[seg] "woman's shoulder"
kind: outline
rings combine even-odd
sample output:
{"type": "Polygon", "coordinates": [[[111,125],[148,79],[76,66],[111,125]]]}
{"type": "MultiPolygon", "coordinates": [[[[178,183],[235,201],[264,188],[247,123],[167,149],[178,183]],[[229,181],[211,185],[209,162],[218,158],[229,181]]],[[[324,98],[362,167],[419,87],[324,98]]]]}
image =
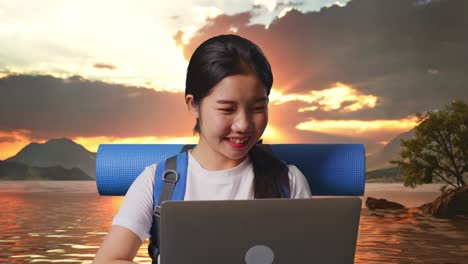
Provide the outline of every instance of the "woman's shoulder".
{"type": "Polygon", "coordinates": [[[149,232],[152,222],[153,202],[153,194],[154,176],[157,168],[157,164],[153,164],[146,166],[133,182],[129,188],[122,203],[118,213],[113,220],[113,225],[119,225],[127,228],[137,235],[143,241],[150,235],[149,232]]]}
{"type": "Polygon", "coordinates": [[[144,171],[142,172],[152,173],[156,172],[157,167],[157,163],[152,163],[154,164],[151,164],[145,167],[144,171]]]}
{"type": "Polygon", "coordinates": [[[289,164],[287,165],[288,169],[289,176],[290,178],[294,177],[298,177],[300,176],[304,177],[303,173],[298,169],[300,168],[296,168],[298,167],[292,164],[289,164]]]}
{"type": "Polygon", "coordinates": [[[153,187],[156,172],[157,168],[157,163],[154,163],[144,167],[143,171],[137,176],[132,185],[133,186],[138,186],[135,188],[141,188],[144,186],[148,187],[149,186],[153,187]]]}
{"type": "Polygon", "coordinates": [[[289,164],[288,167],[288,173],[290,182],[291,192],[291,198],[307,198],[311,196],[311,193],[309,184],[306,178],[299,168],[298,168],[294,165],[289,164]]]}

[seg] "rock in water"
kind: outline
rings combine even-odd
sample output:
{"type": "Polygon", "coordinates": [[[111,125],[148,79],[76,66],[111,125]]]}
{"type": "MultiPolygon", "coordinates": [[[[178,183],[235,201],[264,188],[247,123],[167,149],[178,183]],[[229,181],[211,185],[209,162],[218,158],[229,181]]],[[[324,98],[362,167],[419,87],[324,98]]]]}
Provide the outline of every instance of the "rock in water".
{"type": "Polygon", "coordinates": [[[458,188],[451,191],[443,194],[439,197],[429,206],[422,208],[423,211],[432,215],[439,218],[451,218],[455,216],[460,215],[468,216],[468,186],[463,186],[465,187],[458,188]]]}
{"type": "Polygon", "coordinates": [[[370,197],[368,197],[365,203],[367,208],[371,210],[382,209],[405,209],[405,206],[402,205],[398,203],[389,201],[385,199],[378,199],[370,197]]]}

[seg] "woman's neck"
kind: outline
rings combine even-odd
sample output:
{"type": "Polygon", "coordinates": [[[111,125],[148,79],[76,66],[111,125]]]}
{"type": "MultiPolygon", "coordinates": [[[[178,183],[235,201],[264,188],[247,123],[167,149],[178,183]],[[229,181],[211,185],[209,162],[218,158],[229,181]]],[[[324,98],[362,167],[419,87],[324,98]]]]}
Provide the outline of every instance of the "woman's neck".
{"type": "Polygon", "coordinates": [[[233,160],[215,151],[208,146],[200,142],[195,148],[191,150],[191,154],[204,169],[211,171],[216,171],[229,169],[237,166],[244,161],[247,156],[237,160],[233,160]]]}

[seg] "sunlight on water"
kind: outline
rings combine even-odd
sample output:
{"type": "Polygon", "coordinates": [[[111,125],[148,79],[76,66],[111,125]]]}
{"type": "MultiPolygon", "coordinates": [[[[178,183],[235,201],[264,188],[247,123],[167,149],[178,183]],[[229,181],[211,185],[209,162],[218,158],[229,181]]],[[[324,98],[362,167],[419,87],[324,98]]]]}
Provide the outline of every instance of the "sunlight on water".
{"type": "MultiPolygon", "coordinates": [[[[0,182],[0,263],[91,263],[94,256],[111,225],[112,219],[120,207],[123,197],[102,197],[97,194],[94,182],[0,182]]],[[[361,216],[355,263],[463,263],[468,256],[468,218],[459,218],[450,220],[433,218],[413,208],[407,210],[391,211],[371,211],[363,209],[361,216]]],[[[439,186],[425,186],[420,189],[405,189],[401,185],[367,184],[365,197],[385,198],[414,207],[430,201],[437,197],[439,186]]],[[[151,263],[147,253],[148,239],[139,250],[134,262],[139,263],[151,263]]]]}
{"type": "Polygon", "coordinates": [[[65,250],[61,249],[50,249],[52,250],[48,250],[45,252],[50,253],[65,253],[65,250]]]}
{"type": "Polygon", "coordinates": [[[361,220],[356,258],[356,263],[464,263],[464,258],[468,257],[468,252],[464,250],[466,247],[468,235],[468,219],[463,219],[450,220],[444,219],[436,219],[423,213],[416,209],[403,210],[397,211],[388,211],[382,210],[374,212],[364,209],[361,215],[361,220]]]}

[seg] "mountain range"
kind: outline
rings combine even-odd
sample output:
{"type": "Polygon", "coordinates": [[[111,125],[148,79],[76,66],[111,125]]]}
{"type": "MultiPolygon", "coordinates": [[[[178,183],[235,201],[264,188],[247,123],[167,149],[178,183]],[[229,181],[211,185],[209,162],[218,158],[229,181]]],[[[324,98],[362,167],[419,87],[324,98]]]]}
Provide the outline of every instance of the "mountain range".
{"type": "Polygon", "coordinates": [[[31,143],[22,149],[14,156],[0,162],[0,179],[7,180],[43,179],[54,180],[95,180],[95,169],[96,153],[89,151],[82,146],[67,138],[60,138],[58,139],[51,139],[45,143],[31,143]]]}
{"type": "Polygon", "coordinates": [[[396,166],[389,163],[390,160],[394,160],[398,159],[401,148],[400,143],[401,140],[407,140],[414,137],[414,129],[400,134],[394,138],[388,143],[380,150],[366,157],[366,170],[369,171],[384,169],[387,169],[396,166]]]}

